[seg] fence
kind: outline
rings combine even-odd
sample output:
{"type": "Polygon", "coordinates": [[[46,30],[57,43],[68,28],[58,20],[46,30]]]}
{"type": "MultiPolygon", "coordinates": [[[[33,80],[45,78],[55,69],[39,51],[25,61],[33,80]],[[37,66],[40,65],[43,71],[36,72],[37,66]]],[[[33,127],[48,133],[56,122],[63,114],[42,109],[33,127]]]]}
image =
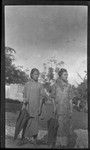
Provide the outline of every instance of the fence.
{"type": "Polygon", "coordinates": [[[5,85],[5,98],[7,98],[15,100],[23,101],[23,90],[24,86],[19,84],[11,84],[9,85],[5,85]]]}

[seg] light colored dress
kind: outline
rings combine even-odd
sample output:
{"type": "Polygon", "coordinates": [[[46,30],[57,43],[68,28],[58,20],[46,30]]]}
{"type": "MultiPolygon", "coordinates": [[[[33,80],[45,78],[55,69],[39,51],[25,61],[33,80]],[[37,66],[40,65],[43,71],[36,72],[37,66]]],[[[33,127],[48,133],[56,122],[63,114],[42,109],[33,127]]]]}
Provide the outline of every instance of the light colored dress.
{"type": "Polygon", "coordinates": [[[39,124],[39,116],[38,118],[39,111],[41,100],[44,94],[43,95],[44,91],[42,84],[38,82],[36,82],[32,79],[29,79],[31,80],[27,83],[26,83],[23,94],[24,100],[26,102],[28,102],[28,104],[26,108],[31,118],[28,122],[25,132],[25,137],[29,139],[31,137],[34,135],[37,135],[38,134],[39,124]]]}
{"type": "Polygon", "coordinates": [[[59,125],[58,132],[58,136],[61,137],[68,137],[70,132],[70,128],[71,124],[69,123],[71,123],[70,119],[71,111],[71,106],[70,101],[72,97],[70,96],[72,96],[71,93],[71,87],[68,83],[62,82],[64,81],[58,78],[55,84],[53,85],[51,93],[51,97],[54,98],[55,102],[56,111],[57,113],[59,125]]]}

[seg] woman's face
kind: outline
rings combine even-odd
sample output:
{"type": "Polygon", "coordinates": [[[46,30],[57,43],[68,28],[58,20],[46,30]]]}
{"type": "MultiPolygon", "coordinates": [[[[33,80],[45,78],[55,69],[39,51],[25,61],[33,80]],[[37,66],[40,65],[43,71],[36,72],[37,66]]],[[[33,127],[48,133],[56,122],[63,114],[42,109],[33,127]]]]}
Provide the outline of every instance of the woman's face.
{"type": "Polygon", "coordinates": [[[62,76],[61,74],[61,78],[63,81],[67,81],[68,77],[68,73],[67,72],[63,72],[62,76]]]}
{"type": "Polygon", "coordinates": [[[34,71],[33,76],[32,74],[33,80],[38,81],[39,75],[38,71],[34,71]]]}

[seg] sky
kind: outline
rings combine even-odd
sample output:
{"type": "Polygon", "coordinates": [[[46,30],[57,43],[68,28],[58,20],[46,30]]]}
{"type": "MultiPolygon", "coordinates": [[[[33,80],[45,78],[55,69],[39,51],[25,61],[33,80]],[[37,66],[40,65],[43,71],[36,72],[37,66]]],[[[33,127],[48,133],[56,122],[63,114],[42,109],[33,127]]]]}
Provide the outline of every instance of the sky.
{"type": "Polygon", "coordinates": [[[77,75],[77,71],[83,77],[85,76],[84,71],[87,70],[87,6],[59,6],[61,5],[53,6],[48,5],[46,6],[43,5],[39,6],[40,5],[36,6],[35,5],[31,6],[30,5],[24,6],[11,6],[7,5],[9,6],[5,6],[5,46],[11,47],[11,48],[15,49],[16,52],[15,57],[15,64],[18,66],[22,66],[25,68],[29,68],[30,71],[33,67],[34,67],[38,68],[42,73],[43,69],[43,63],[47,61],[50,57],[54,56],[57,60],[58,61],[64,61],[66,65],[64,67],[68,70],[69,76],[69,82],[72,84],[76,84],[75,79],[78,83],[82,81],[81,80],[77,75]]]}

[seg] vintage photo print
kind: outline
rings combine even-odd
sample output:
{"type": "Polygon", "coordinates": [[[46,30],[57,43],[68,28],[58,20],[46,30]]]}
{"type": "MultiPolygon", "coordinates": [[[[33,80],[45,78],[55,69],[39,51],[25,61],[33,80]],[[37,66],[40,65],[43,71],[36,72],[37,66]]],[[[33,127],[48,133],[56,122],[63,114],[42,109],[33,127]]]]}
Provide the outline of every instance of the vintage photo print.
{"type": "Polygon", "coordinates": [[[68,149],[69,148],[88,148],[88,110],[87,87],[87,30],[88,26],[87,22],[88,16],[88,6],[84,5],[7,5],[4,7],[5,27],[5,148],[56,148],[60,149],[64,148],[68,149]]]}

